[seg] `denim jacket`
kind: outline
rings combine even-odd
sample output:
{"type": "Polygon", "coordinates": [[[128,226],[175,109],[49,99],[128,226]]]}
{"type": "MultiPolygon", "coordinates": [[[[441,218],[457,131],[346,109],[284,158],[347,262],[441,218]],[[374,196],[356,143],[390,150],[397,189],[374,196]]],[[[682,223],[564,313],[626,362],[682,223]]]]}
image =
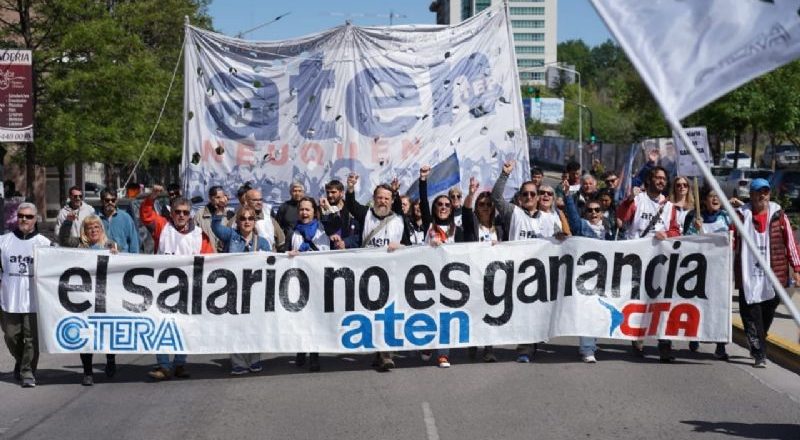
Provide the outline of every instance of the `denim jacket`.
{"type": "Polygon", "coordinates": [[[238,231],[222,224],[223,215],[213,215],[211,225],[212,230],[219,240],[223,242],[223,253],[237,253],[259,251],[271,251],[269,243],[264,237],[257,236],[254,232],[253,237],[257,239],[257,249],[252,249],[252,243],[246,241],[238,231]]]}

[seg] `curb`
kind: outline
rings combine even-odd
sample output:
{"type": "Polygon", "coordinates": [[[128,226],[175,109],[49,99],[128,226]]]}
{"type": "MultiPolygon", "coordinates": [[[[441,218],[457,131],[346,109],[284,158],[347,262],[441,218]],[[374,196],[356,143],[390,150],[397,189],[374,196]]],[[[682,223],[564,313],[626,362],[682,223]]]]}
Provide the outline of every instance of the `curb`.
{"type": "MultiPolygon", "coordinates": [[[[767,357],[772,362],[795,373],[800,374],[800,346],[796,343],[792,343],[780,337],[772,335],[768,335],[767,340],[767,357]]],[[[733,318],[733,342],[747,349],[749,346],[744,331],[743,325],[739,317],[733,318]]]]}

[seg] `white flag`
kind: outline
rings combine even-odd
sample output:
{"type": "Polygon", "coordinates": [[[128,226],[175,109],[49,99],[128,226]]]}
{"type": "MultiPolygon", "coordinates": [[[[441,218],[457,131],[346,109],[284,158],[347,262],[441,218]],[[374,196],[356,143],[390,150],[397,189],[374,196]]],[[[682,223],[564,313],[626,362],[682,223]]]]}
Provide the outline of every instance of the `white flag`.
{"type": "Polygon", "coordinates": [[[796,0],[591,0],[594,6],[610,30],[629,57],[668,117],[683,118],[731,90],[764,73],[800,57],[800,1],[796,0]]]}

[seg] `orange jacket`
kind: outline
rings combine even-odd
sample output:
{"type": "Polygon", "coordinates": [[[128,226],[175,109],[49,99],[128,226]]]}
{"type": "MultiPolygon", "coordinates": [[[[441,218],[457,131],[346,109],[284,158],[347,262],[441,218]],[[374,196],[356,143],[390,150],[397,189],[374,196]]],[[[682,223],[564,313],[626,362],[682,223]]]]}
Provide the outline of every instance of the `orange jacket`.
{"type": "MultiPolygon", "coordinates": [[[[156,212],[154,205],[154,198],[146,197],[140,207],[140,218],[142,222],[151,232],[154,242],[154,252],[158,252],[160,236],[164,228],[170,221],[170,220],[156,212]]],[[[215,253],[214,247],[211,243],[208,236],[203,231],[202,236],[201,254],[208,254],[215,253]]],[[[190,225],[194,228],[194,222],[190,221],[190,225]]]]}

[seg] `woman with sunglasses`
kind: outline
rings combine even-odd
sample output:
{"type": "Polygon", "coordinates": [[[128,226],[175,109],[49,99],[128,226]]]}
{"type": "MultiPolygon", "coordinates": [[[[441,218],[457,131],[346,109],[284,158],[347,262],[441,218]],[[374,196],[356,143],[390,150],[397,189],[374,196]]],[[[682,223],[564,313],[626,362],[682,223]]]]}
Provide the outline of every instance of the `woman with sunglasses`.
{"type": "MultiPolygon", "coordinates": [[[[465,240],[469,242],[486,242],[497,243],[503,240],[504,234],[504,229],[497,216],[494,204],[491,197],[491,192],[487,191],[481,192],[476,196],[480,183],[472,176],[469,183],[468,193],[464,201],[462,216],[465,240]]],[[[489,363],[498,361],[491,346],[485,346],[482,356],[483,361],[489,363]]],[[[468,347],[469,358],[473,359],[477,357],[477,347],[468,347]]]]}
{"type": "MultiPolygon", "coordinates": [[[[603,240],[615,240],[615,232],[608,220],[604,217],[602,208],[600,202],[596,199],[589,199],[584,206],[584,216],[582,218],[578,210],[576,201],[574,197],[565,197],[565,209],[573,235],[603,240]]],[[[587,337],[581,336],[579,339],[579,353],[585,363],[596,363],[595,351],[596,352],[596,337],[587,337]]],[[[569,189],[568,182],[564,181],[562,185],[565,192],[569,189]]]]}
{"type": "MultiPolygon", "coordinates": [[[[306,196],[301,198],[297,203],[297,222],[289,239],[289,250],[287,254],[293,257],[302,253],[325,250],[331,250],[330,240],[323,227],[320,221],[320,210],[314,199],[306,196]]],[[[313,372],[320,371],[319,353],[310,353],[309,358],[309,370],[313,372]]],[[[306,353],[297,353],[295,363],[296,367],[302,367],[306,361],[306,353]]]]}
{"type": "Polygon", "coordinates": [[[669,200],[675,208],[675,212],[677,216],[678,225],[682,227],[684,225],[687,214],[694,207],[694,197],[693,197],[688,178],[682,176],[678,176],[674,180],[670,191],[669,200]]]}
{"type": "MultiPolygon", "coordinates": [[[[555,190],[549,185],[543,184],[538,187],[537,193],[538,197],[537,208],[544,220],[543,225],[543,235],[548,236],[553,236],[560,233],[567,235],[571,235],[569,223],[565,215],[555,205],[555,190]]],[[[568,195],[568,192],[563,193],[568,195]]]]}
{"type": "MultiPolygon", "coordinates": [[[[705,186],[700,190],[701,211],[699,216],[695,210],[688,211],[683,227],[684,235],[693,235],[726,232],[734,230],[731,219],[727,212],[723,209],[719,196],[710,186],[705,186]]],[[[725,343],[717,343],[714,355],[716,359],[727,361],[728,357],[725,343]]],[[[699,348],[699,342],[690,340],[689,345],[690,351],[696,352],[699,348]]]]}
{"type": "MultiPolygon", "coordinates": [[[[114,254],[118,253],[118,245],[113,240],[108,239],[101,218],[95,215],[91,215],[83,220],[79,239],[79,247],[82,248],[96,250],[108,250],[114,254]]],[[[93,356],[92,353],[82,353],[80,356],[84,376],[82,382],[82,386],[92,386],[94,382],[93,377],[92,360],[93,356]]],[[[115,375],[116,371],[115,354],[106,354],[106,365],[104,370],[106,377],[111,378],[115,375]]]]}
{"type": "MultiPolygon", "coordinates": [[[[236,229],[226,226],[222,223],[226,218],[224,206],[218,206],[212,217],[211,228],[214,234],[220,242],[223,253],[237,253],[267,251],[271,250],[268,240],[258,235],[255,227],[257,218],[255,210],[248,206],[240,208],[236,214],[235,219],[236,229]]],[[[259,373],[262,369],[260,353],[232,353],[230,357],[232,366],[231,375],[242,375],[250,372],[259,373]]]]}
{"type": "MultiPolygon", "coordinates": [[[[435,198],[432,205],[428,205],[427,185],[420,185],[420,204],[423,222],[429,224],[424,243],[434,247],[448,243],[465,242],[464,230],[455,223],[455,210],[449,195],[440,195],[435,198]]],[[[448,368],[452,365],[449,360],[449,349],[437,349],[437,363],[440,368],[448,368]]],[[[424,350],[420,353],[423,361],[431,360],[431,350],[424,350]]],[[[421,175],[427,179],[430,170],[428,166],[421,168],[421,175]]]]}

